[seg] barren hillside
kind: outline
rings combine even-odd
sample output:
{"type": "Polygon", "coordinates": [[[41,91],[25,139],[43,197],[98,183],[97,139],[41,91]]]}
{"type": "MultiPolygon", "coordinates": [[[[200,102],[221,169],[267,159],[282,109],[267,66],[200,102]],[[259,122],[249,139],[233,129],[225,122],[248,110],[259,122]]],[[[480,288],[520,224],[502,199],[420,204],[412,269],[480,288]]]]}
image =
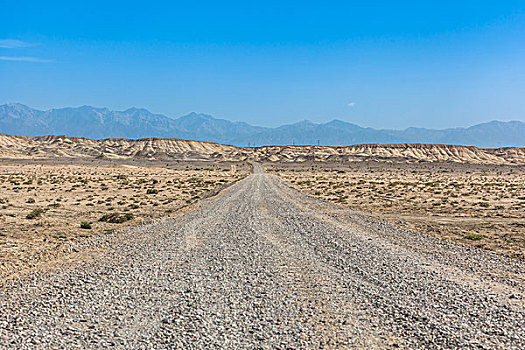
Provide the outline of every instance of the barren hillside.
{"type": "Polygon", "coordinates": [[[269,146],[253,148],[244,148],[205,142],[176,139],[159,139],[155,138],[139,139],[109,139],[93,140],[85,138],[62,136],[47,136],[29,137],[0,134],[0,150],[1,158],[21,159],[26,158],[97,158],[120,159],[132,158],[151,159],[195,160],[241,160],[298,162],[311,161],[360,161],[365,160],[409,162],[460,162],[480,164],[525,164],[525,148],[510,147],[493,149],[483,149],[471,146],[420,144],[394,144],[390,145],[368,144],[337,147],[321,146],[269,146]]]}
{"type": "Polygon", "coordinates": [[[323,161],[360,161],[365,160],[388,161],[415,162],[421,161],[428,162],[456,162],[480,164],[525,164],[525,148],[512,147],[492,149],[483,149],[472,146],[446,145],[437,144],[389,144],[385,145],[375,144],[364,144],[338,147],[320,146],[282,146],[262,147],[255,150],[255,157],[259,160],[300,162],[308,160],[323,161]]]}
{"type": "Polygon", "coordinates": [[[174,139],[159,139],[155,138],[141,139],[109,139],[93,140],[85,138],[62,136],[49,136],[29,137],[0,134],[0,151],[3,158],[50,158],[59,157],[82,158],[109,158],[120,159],[124,158],[161,159],[202,160],[231,158],[236,157],[240,150],[235,147],[212,143],[174,139]]]}

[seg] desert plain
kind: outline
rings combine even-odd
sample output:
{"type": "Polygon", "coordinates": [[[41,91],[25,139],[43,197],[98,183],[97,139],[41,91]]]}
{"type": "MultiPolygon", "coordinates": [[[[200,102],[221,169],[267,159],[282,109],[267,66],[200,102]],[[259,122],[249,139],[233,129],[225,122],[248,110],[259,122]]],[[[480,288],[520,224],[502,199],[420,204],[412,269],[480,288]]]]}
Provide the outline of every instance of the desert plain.
{"type": "MultiPolygon", "coordinates": [[[[109,233],[158,218],[169,216],[200,199],[215,195],[226,186],[247,176],[252,171],[249,162],[136,160],[64,159],[4,159],[0,164],[0,275],[7,276],[64,254],[67,243],[109,233]]],[[[443,162],[400,163],[395,162],[362,161],[355,162],[264,162],[266,171],[279,177],[292,187],[309,195],[391,223],[398,226],[444,239],[478,247],[520,259],[525,258],[525,167],[517,165],[496,165],[443,162]]]]}
{"type": "Polygon", "coordinates": [[[73,241],[88,240],[94,236],[107,234],[130,225],[135,225],[161,217],[166,217],[201,199],[214,194],[221,189],[246,176],[251,168],[248,163],[212,162],[175,162],[136,161],[70,160],[63,161],[55,160],[5,160],[0,163],[0,276],[6,276],[62,256],[70,252],[64,249],[73,241]]]}
{"type": "Polygon", "coordinates": [[[519,166],[475,164],[448,162],[397,163],[396,162],[377,162],[330,163],[272,164],[268,166],[268,171],[276,174],[292,187],[313,196],[362,213],[386,220],[396,225],[444,239],[475,246],[522,259],[525,258],[525,167],[519,166]]]}
{"type": "Polygon", "coordinates": [[[524,251],[525,247],[525,149],[516,148],[487,149],[444,145],[368,145],[344,147],[276,147],[244,148],[177,139],[93,140],[61,136],[21,137],[0,134],[0,284],[0,348],[105,348],[116,345],[125,348],[417,348],[523,348],[525,317],[524,251]]]}

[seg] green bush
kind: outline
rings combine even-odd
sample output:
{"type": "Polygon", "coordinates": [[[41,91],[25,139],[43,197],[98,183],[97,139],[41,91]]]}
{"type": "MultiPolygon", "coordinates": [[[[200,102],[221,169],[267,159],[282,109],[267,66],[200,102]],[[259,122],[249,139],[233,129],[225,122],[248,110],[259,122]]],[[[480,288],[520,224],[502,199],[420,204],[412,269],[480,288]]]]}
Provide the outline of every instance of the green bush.
{"type": "Polygon", "coordinates": [[[474,240],[480,240],[484,237],[482,235],[478,234],[469,234],[464,236],[465,239],[474,240]]]}
{"type": "Polygon", "coordinates": [[[90,229],[92,228],[91,223],[84,221],[82,223],[81,221],[80,227],[83,229],[90,229]]]}
{"type": "Polygon", "coordinates": [[[35,209],[29,213],[26,217],[26,219],[34,219],[39,217],[44,213],[44,209],[40,208],[36,209],[35,209]]]}
{"type": "Polygon", "coordinates": [[[109,213],[111,214],[106,214],[99,219],[99,221],[103,222],[114,223],[123,223],[127,221],[131,220],[134,218],[133,214],[129,213],[123,214],[113,213],[109,213]]]}
{"type": "Polygon", "coordinates": [[[146,193],[149,194],[157,194],[158,192],[158,190],[153,188],[149,188],[146,193]]]}

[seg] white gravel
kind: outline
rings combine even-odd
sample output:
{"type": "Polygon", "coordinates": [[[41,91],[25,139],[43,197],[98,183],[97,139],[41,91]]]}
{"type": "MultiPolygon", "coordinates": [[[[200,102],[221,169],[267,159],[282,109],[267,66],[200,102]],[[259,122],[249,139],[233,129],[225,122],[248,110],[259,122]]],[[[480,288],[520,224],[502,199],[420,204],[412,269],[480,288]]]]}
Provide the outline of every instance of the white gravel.
{"type": "Polygon", "coordinates": [[[52,270],[32,273],[0,282],[0,349],[65,348],[194,349],[399,348],[440,349],[444,348],[525,349],[525,268],[522,260],[516,260],[395,228],[385,223],[312,199],[289,188],[273,175],[265,174],[255,165],[256,173],[226,190],[220,196],[205,201],[193,212],[129,230],[111,243],[97,259],[79,264],[63,264],[52,270]]]}

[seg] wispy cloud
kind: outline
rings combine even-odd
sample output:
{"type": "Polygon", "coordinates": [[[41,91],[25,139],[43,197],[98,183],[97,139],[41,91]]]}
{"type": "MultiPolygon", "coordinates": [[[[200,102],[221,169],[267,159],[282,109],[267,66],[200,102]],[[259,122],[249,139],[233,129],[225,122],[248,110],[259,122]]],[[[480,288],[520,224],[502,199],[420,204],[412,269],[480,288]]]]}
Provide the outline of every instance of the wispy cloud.
{"type": "Polygon", "coordinates": [[[0,61],[9,61],[26,62],[45,63],[54,62],[54,60],[37,58],[35,57],[20,57],[4,56],[0,56],[0,61]]]}
{"type": "MultiPolygon", "coordinates": [[[[0,56],[0,61],[26,62],[43,63],[53,62],[54,60],[28,56],[0,56]]],[[[29,47],[33,46],[35,44],[15,39],[0,39],[0,49],[13,49],[29,47]]]]}
{"type": "Polygon", "coordinates": [[[356,103],[355,102],[351,102],[347,104],[349,107],[355,107],[356,105],[356,103]]]}
{"type": "Polygon", "coordinates": [[[0,39],[0,48],[8,48],[6,49],[21,48],[26,47],[33,46],[33,44],[19,40],[13,39],[0,39]]]}

